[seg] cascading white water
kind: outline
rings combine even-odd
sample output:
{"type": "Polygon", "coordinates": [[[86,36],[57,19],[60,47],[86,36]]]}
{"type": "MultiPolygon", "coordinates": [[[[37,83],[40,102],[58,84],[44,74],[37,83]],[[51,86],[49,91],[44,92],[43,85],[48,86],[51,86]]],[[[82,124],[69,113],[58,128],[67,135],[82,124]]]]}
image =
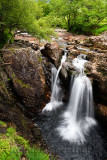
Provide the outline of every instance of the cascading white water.
{"type": "Polygon", "coordinates": [[[56,108],[63,104],[61,100],[61,93],[60,80],[58,76],[59,76],[59,73],[62,67],[62,65],[66,60],[67,55],[67,51],[65,50],[63,57],[62,55],[61,63],[58,69],[58,71],[55,67],[54,65],[52,68],[52,79],[51,77],[52,81],[52,84],[51,82],[52,86],[51,85],[52,90],[51,99],[49,103],[43,108],[42,112],[47,111],[51,111],[56,108]]]}
{"type": "Polygon", "coordinates": [[[57,129],[60,135],[64,140],[68,140],[71,142],[83,143],[85,140],[85,134],[87,134],[89,130],[90,127],[96,124],[95,120],[94,120],[93,101],[92,86],[89,78],[85,75],[84,70],[84,64],[88,61],[84,59],[86,58],[86,56],[82,54],[83,55],[80,55],[76,58],[74,59],[72,63],[74,66],[76,71],[76,75],[75,76],[73,79],[70,96],[69,102],[67,107],[67,111],[63,114],[63,121],[61,125],[57,129]]]}

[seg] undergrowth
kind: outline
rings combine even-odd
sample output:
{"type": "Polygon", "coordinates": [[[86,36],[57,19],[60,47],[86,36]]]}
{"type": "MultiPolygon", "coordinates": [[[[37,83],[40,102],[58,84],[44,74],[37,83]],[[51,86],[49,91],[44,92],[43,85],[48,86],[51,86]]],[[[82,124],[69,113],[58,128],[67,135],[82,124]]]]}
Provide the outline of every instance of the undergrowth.
{"type": "Polygon", "coordinates": [[[7,128],[7,127],[6,123],[5,123],[1,121],[0,122],[0,127],[3,131],[3,128],[6,128],[6,133],[0,133],[0,160],[22,160],[24,156],[24,159],[27,160],[49,160],[49,155],[39,149],[34,147],[35,146],[31,147],[28,141],[19,135],[17,133],[15,128],[11,127],[7,128]]]}

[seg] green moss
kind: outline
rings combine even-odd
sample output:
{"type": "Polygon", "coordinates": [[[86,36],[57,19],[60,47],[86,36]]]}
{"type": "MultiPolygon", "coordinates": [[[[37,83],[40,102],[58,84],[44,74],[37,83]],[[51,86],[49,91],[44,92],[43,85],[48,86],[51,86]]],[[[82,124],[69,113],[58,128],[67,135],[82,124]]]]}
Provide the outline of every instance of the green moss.
{"type": "Polygon", "coordinates": [[[38,61],[41,62],[42,61],[42,57],[38,57],[38,61]]]}
{"type": "Polygon", "coordinates": [[[17,78],[13,79],[16,80],[14,81],[22,85],[22,87],[31,88],[31,86],[27,84],[26,84],[21,80],[17,78]]]}
{"type": "Polygon", "coordinates": [[[84,71],[86,75],[90,72],[89,71],[88,69],[84,69],[86,70],[84,71]]]}
{"type": "Polygon", "coordinates": [[[71,76],[73,73],[73,71],[71,69],[70,72],[71,76]]]}
{"type": "Polygon", "coordinates": [[[5,122],[1,121],[0,122],[0,126],[6,127],[7,126],[5,122]]]}
{"type": "Polygon", "coordinates": [[[15,74],[13,74],[12,76],[14,79],[15,75],[15,74]]]}
{"type": "Polygon", "coordinates": [[[9,50],[15,52],[15,49],[11,48],[9,48],[9,50]]]}
{"type": "Polygon", "coordinates": [[[8,95],[8,91],[4,82],[2,80],[0,83],[0,88],[3,93],[8,95]]]}

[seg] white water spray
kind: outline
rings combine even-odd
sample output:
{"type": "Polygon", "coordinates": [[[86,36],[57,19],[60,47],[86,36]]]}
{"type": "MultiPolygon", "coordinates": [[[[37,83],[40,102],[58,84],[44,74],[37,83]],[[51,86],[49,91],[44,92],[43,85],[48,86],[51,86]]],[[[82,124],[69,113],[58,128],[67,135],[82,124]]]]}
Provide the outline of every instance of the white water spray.
{"type": "Polygon", "coordinates": [[[88,132],[91,126],[95,125],[96,123],[93,117],[94,117],[93,105],[93,101],[92,86],[89,78],[85,75],[84,70],[84,64],[88,61],[84,59],[87,57],[84,55],[79,55],[78,57],[74,59],[72,64],[74,65],[76,72],[77,73],[74,78],[72,87],[71,88],[70,99],[67,107],[67,111],[63,114],[63,121],[61,124],[57,129],[61,137],[65,140],[67,140],[71,142],[82,143],[85,141],[85,135],[89,133],[88,132]]]}
{"type": "Polygon", "coordinates": [[[57,71],[56,69],[53,65],[52,70],[52,79],[51,77],[52,81],[52,84],[51,82],[52,86],[51,85],[52,90],[51,99],[49,103],[43,108],[42,112],[47,111],[53,111],[51,110],[55,109],[63,104],[61,100],[61,93],[60,80],[58,76],[59,76],[59,73],[61,69],[63,64],[66,60],[67,55],[67,51],[65,50],[63,57],[62,55],[61,63],[57,71]]]}

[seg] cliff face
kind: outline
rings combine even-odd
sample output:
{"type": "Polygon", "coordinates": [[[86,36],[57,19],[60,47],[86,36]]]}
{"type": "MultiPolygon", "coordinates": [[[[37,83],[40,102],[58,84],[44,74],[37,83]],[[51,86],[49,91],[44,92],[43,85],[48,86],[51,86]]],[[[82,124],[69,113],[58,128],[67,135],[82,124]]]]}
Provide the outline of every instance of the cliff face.
{"type": "Polygon", "coordinates": [[[93,78],[93,88],[95,101],[98,102],[105,104],[107,104],[107,96],[106,98],[107,92],[107,73],[106,75],[107,71],[107,54],[105,53],[88,53],[90,61],[91,61],[90,72],[88,72],[88,76],[93,78]]]}
{"type": "MultiPolygon", "coordinates": [[[[7,49],[4,49],[0,50],[0,119],[5,121],[10,122],[15,124],[17,128],[25,137],[34,141],[40,138],[41,134],[38,128],[33,125],[32,119],[36,117],[36,116],[42,109],[50,99],[51,71],[51,64],[50,59],[43,55],[41,53],[38,46],[39,46],[39,42],[35,39],[33,38],[34,41],[32,43],[32,38],[28,38],[25,42],[26,37],[25,39],[17,39],[17,41],[15,37],[15,42],[12,44],[7,46],[7,49]]],[[[54,59],[53,55],[54,62],[58,60],[59,62],[59,59],[62,53],[60,49],[60,53],[59,50],[58,46],[52,46],[51,44],[51,48],[48,47],[48,52],[55,53],[55,52],[59,53],[59,56],[54,59]]]]}

